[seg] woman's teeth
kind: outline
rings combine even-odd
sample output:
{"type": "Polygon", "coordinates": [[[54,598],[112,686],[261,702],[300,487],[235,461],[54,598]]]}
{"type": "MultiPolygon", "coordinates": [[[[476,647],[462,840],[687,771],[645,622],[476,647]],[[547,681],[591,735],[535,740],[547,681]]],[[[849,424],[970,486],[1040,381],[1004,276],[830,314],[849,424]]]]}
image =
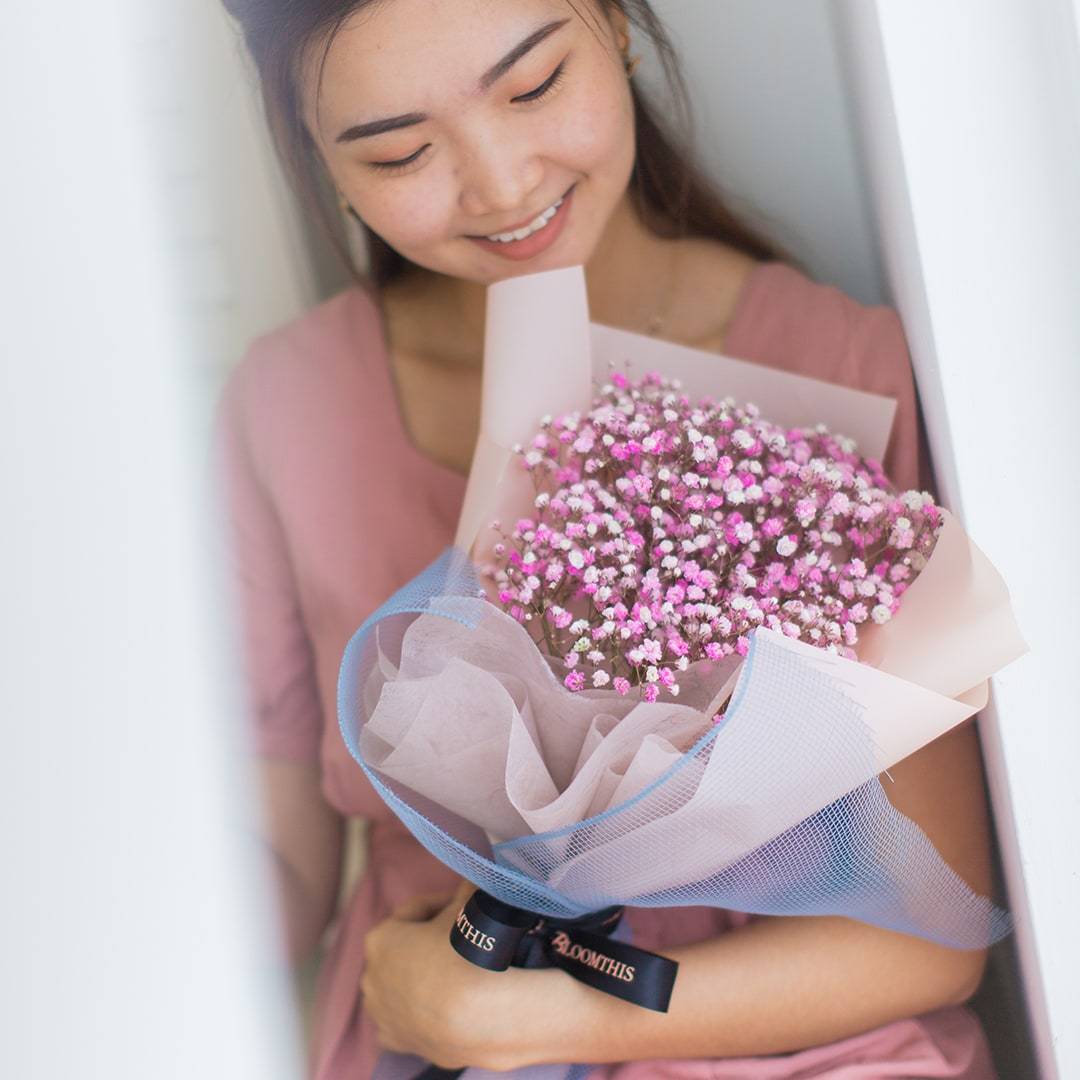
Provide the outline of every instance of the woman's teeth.
{"type": "Polygon", "coordinates": [[[524,239],[543,228],[555,214],[564,200],[561,196],[558,201],[534,219],[529,225],[515,231],[486,237],[486,239],[496,242],[507,243],[524,239]]]}

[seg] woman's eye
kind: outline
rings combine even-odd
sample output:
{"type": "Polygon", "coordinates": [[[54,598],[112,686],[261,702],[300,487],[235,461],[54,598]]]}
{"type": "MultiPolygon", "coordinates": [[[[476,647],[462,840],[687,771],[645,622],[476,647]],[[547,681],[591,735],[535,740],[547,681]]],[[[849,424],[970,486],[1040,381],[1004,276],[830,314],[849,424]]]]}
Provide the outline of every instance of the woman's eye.
{"type": "Polygon", "coordinates": [[[369,162],[370,166],[379,170],[391,172],[400,170],[406,168],[418,159],[424,151],[431,144],[426,144],[411,155],[405,158],[387,162],[369,162]]]}
{"type": "Polygon", "coordinates": [[[565,63],[565,59],[558,66],[549,78],[536,89],[512,99],[515,102],[532,102],[541,100],[556,89],[561,82],[565,63]]]}

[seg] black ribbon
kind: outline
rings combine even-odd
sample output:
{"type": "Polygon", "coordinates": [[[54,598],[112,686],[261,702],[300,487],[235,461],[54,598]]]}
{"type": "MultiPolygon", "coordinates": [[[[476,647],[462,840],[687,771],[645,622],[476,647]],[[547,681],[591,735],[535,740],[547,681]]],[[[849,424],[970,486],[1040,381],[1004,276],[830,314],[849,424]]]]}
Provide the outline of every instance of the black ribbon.
{"type": "MultiPolygon", "coordinates": [[[[527,968],[559,967],[578,980],[634,1004],[659,1012],[667,1012],[678,966],[675,961],[609,938],[623,917],[624,907],[615,906],[575,919],[552,919],[502,902],[480,890],[475,891],[458,914],[450,934],[450,945],[465,959],[488,970],[503,971],[512,966],[527,968]]],[[[428,1067],[415,1080],[453,1080],[465,1071],[428,1067]]]]}

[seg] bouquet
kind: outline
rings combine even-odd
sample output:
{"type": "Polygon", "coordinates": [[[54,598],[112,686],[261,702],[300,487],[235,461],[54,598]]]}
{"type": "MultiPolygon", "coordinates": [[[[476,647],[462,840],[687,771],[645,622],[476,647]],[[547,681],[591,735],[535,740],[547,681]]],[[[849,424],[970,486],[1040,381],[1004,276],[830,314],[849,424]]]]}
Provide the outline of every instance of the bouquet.
{"type": "MultiPolygon", "coordinates": [[[[345,744],[376,788],[424,846],[478,887],[456,921],[450,944],[469,960],[493,969],[554,963],[597,989],[664,1011],[678,970],[673,962],[634,947],[620,918],[623,907],[709,905],[765,914],[841,914],[960,948],[981,947],[1009,933],[1009,915],[971,890],[943,861],[923,832],[888,802],[877,776],[982,707],[990,675],[1025,651],[1000,577],[952,516],[926,493],[896,491],[878,465],[895,404],[879,397],[589,324],[582,269],[574,268],[507,280],[489,289],[482,424],[456,544],[360,626],[345,651],[339,676],[339,718],[345,744]]],[[[386,1075],[417,1075],[423,1063],[386,1062],[386,1075]]]]}

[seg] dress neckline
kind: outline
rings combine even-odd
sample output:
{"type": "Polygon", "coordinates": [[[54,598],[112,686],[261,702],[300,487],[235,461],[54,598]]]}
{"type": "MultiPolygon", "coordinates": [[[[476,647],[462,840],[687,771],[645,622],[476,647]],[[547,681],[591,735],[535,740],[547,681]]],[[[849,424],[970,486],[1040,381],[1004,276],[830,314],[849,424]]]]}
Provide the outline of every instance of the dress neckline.
{"type": "MultiPolygon", "coordinates": [[[[405,420],[396,378],[393,374],[386,325],[376,301],[358,285],[357,290],[371,301],[378,326],[379,362],[374,366],[378,373],[376,377],[382,379],[385,398],[389,403],[388,412],[393,414],[391,420],[398,442],[416,465],[431,470],[449,483],[458,485],[464,491],[468,476],[420,449],[412,439],[405,420]]],[[[759,260],[743,280],[724,335],[724,349],[719,355],[732,355],[732,342],[742,340],[743,324],[750,309],[749,300],[758,279],[766,268],[775,264],[776,260],[759,260]]]]}

